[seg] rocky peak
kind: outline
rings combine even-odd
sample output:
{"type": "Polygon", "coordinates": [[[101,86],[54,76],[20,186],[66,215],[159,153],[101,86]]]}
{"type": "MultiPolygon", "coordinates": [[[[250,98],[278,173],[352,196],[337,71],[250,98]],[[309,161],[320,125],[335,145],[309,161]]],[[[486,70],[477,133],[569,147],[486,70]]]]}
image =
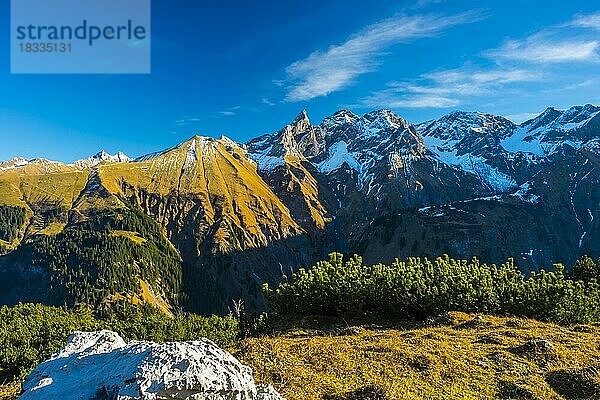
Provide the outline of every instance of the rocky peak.
{"type": "Polygon", "coordinates": [[[27,159],[22,157],[15,157],[8,161],[0,161],[0,170],[2,170],[21,167],[31,162],[27,159]]]}
{"type": "Polygon", "coordinates": [[[562,118],[571,122],[578,123],[588,119],[594,116],[600,112],[600,107],[595,106],[591,104],[587,104],[582,106],[574,106],[570,108],[563,112],[562,118]]]}
{"type": "Polygon", "coordinates": [[[542,126],[548,125],[550,124],[562,115],[561,111],[560,111],[553,107],[548,107],[545,111],[538,116],[522,123],[521,126],[525,127],[529,130],[533,130],[538,128],[542,126]]]}
{"type": "Polygon", "coordinates": [[[564,144],[577,148],[589,140],[597,138],[600,131],[600,107],[589,104],[582,106],[575,106],[563,111],[552,108],[547,109],[537,117],[525,122],[519,126],[518,136],[525,137],[528,141],[537,143],[540,149],[539,153],[549,155],[564,144]]]}
{"type": "Polygon", "coordinates": [[[297,130],[303,130],[307,129],[310,125],[310,121],[307,114],[306,110],[302,110],[294,119],[291,124],[292,127],[297,130]]]}
{"type": "Polygon", "coordinates": [[[95,158],[103,161],[116,162],[127,162],[131,161],[130,157],[129,157],[125,154],[124,153],[119,151],[115,155],[111,155],[104,150],[102,150],[94,156],[91,158],[95,158]]]}
{"type": "Polygon", "coordinates": [[[368,121],[368,125],[374,128],[385,129],[390,128],[395,129],[408,127],[408,122],[397,115],[393,112],[389,110],[378,110],[366,114],[362,117],[367,121],[368,121]]]}
{"type": "Polygon", "coordinates": [[[537,117],[528,121],[527,121],[520,125],[530,131],[538,130],[542,129],[547,130],[553,129],[560,130],[568,130],[580,127],[600,113],[600,107],[589,104],[582,106],[574,106],[564,111],[558,110],[552,107],[548,108],[541,114],[537,117]]]}
{"type": "Polygon", "coordinates": [[[91,157],[93,158],[103,159],[101,160],[109,159],[111,156],[105,150],[101,150],[101,151],[95,154],[95,155],[91,157]]]}
{"type": "Polygon", "coordinates": [[[101,151],[90,157],[86,159],[78,160],[73,163],[76,167],[81,168],[81,169],[94,167],[102,162],[129,162],[133,160],[122,152],[118,152],[114,155],[109,154],[105,150],[101,150],[101,151]]]}
{"type": "Polygon", "coordinates": [[[324,135],[320,127],[312,126],[305,110],[302,110],[292,122],[274,135],[276,143],[272,143],[270,154],[282,157],[289,156],[296,157],[301,159],[318,155],[324,146],[324,135]]]}
{"type": "Polygon", "coordinates": [[[321,125],[323,128],[328,129],[338,126],[350,124],[351,125],[358,123],[360,121],[361,117],[348,110],[337,110],[332,116],[326,117],[323,121],[321,125]]]}
{"type": "Polygon", "coordinates": [[[491,135],[498,138],[506,136],[515,129],[515,124],[503,117],[487,114],[480,112],[471,112],[457,111],[446,115],[439,119],[431,121],[418,125],[418,131],[424,136],[429,136],[444,140],[461,140],[467,137],[472,136],[480,137],[483,135],[491,135]]]}

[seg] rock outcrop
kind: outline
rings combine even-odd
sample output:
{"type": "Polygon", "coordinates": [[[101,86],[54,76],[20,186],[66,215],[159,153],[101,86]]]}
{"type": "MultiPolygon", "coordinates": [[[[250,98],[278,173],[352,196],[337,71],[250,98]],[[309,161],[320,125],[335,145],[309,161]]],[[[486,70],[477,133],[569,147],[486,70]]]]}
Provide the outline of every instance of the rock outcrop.
{"type": "Polygon", "coordinates": [[[159,344],[151,342],[125,342],[117,333],[104,330],[97,332],[76,332],[70,337],[66,346],[40,365],[28,376],[23,384],[24,391],[19,400],[53,399],[70,400],[90,399],[101,400],[131,400],[135,399],[154,400],[162,399],[169,400],[284,400],[271,386],[255,385],[251,368],[243,365],[230,354],[205,338],[196,341],[159,344]]]}

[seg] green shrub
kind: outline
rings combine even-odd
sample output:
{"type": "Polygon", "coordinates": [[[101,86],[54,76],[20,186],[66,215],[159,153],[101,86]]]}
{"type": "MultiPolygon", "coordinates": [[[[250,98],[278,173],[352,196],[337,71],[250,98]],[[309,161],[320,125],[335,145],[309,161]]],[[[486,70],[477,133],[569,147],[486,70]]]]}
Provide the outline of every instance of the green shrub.
{"type": "Polygon", "coordinates": [[[0,308],[0,368],[9,370],[17,376],[23,376],[38,364],[64,345],[69,335],[77,330],[96,330],[99,326],[98,322],[88,313],[83,313],[79,311],[67,311],[61,308],[49,307],[37,304],[21,304],[14,307],[4,306],[0,308]]]}
{"type": "Polygon", "coordinates": [[[476,257],[470,261],[452,259],[446,255],[431,261],[426,258],[409,258],[405,261],[396,260],[390,265],[379,264],[371,266],[363,266],[361,258],[355,255],[344,262],[342,254],[332,253],[328,261],[321,261],[309,270],[301,269],[291,277],[291,281],[283,283],[274,291],[265,286],[265,294],[273,311],[278,314],[302,314],[338,315],[371,313],[398,318],[421,318],[447,311],[477,312],[495,314],[514,314],[561,323],[585,323],[600,320],[600,290],[597,281],[599,269],[593,261],[585,257],[580,260],[570,276],[565,275],[563,266],[558,263],[550,273],[543,271],[526,278],[514,264],[512,259],[500,265],[481,263],[476,257]],[[577,276],[585,277],[585,281],[576,279],[577,276]]]}
{"type": "Polygon", "coordinates": [[[20,304],[14,307],[0,306],[0,370],[8,370],[16,379],[21,378],[59,349],[64,346],[69,336],[75,331],[89,331],[103,329],[115,330],[126,340],[150,340],[158,342],[195,340],[204,337],[213,340],[218,346],[231,346],[239,336],[238,323],[234,319],[214,316],[206,317],[190,314],[170,318],[149,306],[137,306],[121,303],[104,311],[95,317],[90,309],[84,306],[69,310],[37,304],[20,304]]]}

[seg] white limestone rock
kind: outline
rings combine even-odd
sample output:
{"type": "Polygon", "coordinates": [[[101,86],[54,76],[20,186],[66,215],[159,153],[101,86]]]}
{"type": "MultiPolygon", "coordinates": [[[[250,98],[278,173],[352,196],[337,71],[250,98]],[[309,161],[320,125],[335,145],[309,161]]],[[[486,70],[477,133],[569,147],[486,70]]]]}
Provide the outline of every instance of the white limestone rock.
{"type": "Polygon", "coordinates": [[[66,346],[36,368],[25,380],[20,400],[58,399],[63,400],[130,400],[134,399],[155,400],[163,399],[174,400],[284,400],[271,386],[255,385],[251,368],[243,365],[227,352],[221,349],[208,339],[160,344],[149,342],[126,342],[116,333],[104,330],[97,332],[76,332],[70,337],[66,346]]]}

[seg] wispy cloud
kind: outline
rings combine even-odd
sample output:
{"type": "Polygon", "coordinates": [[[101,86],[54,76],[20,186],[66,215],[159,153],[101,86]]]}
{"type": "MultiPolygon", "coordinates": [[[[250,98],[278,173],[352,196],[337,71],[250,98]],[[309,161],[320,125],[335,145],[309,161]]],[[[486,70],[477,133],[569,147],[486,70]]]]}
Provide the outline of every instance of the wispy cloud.
{"type": "Polygon", "coordinates": [[[367,107],[406,108],[448,108],[460,105],[466,98],[486,95],[503,88],[513,83],[519,83],[535,81],[542,77],[539,73],[522,69],[506,69],[474,70],[470,67],[424,74],[417,81],[401,82],[391,82],[386,89],[376,92],[360,100],[360,105],[367,107]]]}
{"type": "Polygon", "coordinates": [[[579,15],[574,18],[568,25],[570,26],[582,28],[587,28],[596,30],[600,30],[600,11],[599,13],[584,15],[579,15]]]}
{"type": "Polygon", "coordinates": [[[416,9],[428,7],[428,6],[441,4],[446,2],[448,0],[417,0],[413,7],[414,8],[416,9]]]}
{"type": "Polygon", "coordinates": [[[273,106],[276,104],[269,99],[267,98],[262,98],[261,101],[262,104],[269,106],[273,106]]]}
{"type": "Polygon", "coordinates": [[[524,40],[510,40],[506,42],[500,48],[487,51],[485,54],[489,57],[494,59],[497,58],[538,63],[562,63],[578,61],[594,61],[598,60],[597,50],[600,44],[597,40],[588,40],[575,38],[559,40],[544,34],[536,34],[524,40]]]}
{"type": "Polygon", "coordinates": [[[421,38],[434,36],[446,29],[458,25],[471,23],[481,20],[486,17],[480,12],[467,12],[451,16],[421,15],[409,16],[397,16],[366,27],[341,44],[331,46],[326,50],[315,51],[306,58],[293,63],[286,68],[288,83],[286,101],[301,101],[327,95],[351,85],[357,77],[363,74],[376,71],[381,62],[381,57],[386,49],[396,44],[421,38]]]}
{"type": "Polygon", "coordinates": [[[189,118],[185,118],[175,121],[175,125],[179,126],[183,126],[193,124],[201,121],[201,119],[196,117],[193,117],[189,118]]]}
{"type": "Polygon", "coordinates": [[[232,116],[236,115],[238,110],[242,107],[238,105],[238,106],[231,107],[225,110],[219,111],[218,112],[219,115],[222,116],[232,116]]]}
{"type": "Polygon", "coordinates": [[[578,90],[584,88],[589,88],[594,86],[598,86],[600,83],[600,78],[592,78],[590,79],[585,79],[581,81],[577,81],[573,83],[567,84],[562,84],[558,87],[554,87],[542,90],[541,93],[563,93],[569,91],[573,91],[578,90]]]}

